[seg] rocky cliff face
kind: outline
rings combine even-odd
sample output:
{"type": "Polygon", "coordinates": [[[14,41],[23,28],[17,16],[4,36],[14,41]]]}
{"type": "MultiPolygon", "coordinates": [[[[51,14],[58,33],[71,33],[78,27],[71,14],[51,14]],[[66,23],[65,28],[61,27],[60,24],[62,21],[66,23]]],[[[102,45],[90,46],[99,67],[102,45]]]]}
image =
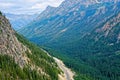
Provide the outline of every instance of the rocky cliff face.
{"type": "Polygon", "coordinates": [[[22,67],[27,64],[27,59],[25,53],[25,51],[30,50],[28,48],[23,45],[23,44],[19,42],[15,36],[15,32],[11,27],[10,23],[9,22],[5,17],[6,16],[1,16],[0,14],[0,54],[6,54],[13,57],[15,59],[16,63],[17,63],[22,67]]]}
{"type": "Polygon", "coordinates": [[[6,80],[11,79],[16,80],[20,79],[24,80],[28,79],[29,80],[57,80],[59,79],[58,74],[60,74],[61,71],[60,70],[55,62],[52,57],[48,56],[47,53],[42,50],[38,47],[28,41],[21,36],[16,33],[11,27],[10,23],[9,22],[7,18],[6,20],[6,17],[2,15],[2,12],[0,15],[0,79],[6,80]]]}
{"type": "MultiPolygon", "coordinates": [[[[120,13],[118,14],[117,15],[112,17],[113,18],[109,18],[111,19],[109,20],[101,27],[96,29],[95,32],[98,34],[102,34],[102,36],[106,37],[104,38],[109,38],[110,40],[110,38],[115,40],[108,43],[119,43],[119,37],[120,31],[118,30],[120,30],[119,26],[120,22],[120,13]]],[[[101,36],[100,35],[96,37],[98,37],[98,40],[101,36]]]]}
{"type": "MultiPolygon", "coordinates": [[[[74,1],[70,0],[66,0],[58,7],[57,8],[49,7],[42,13],[39,15],[37,19],[26,27],[20,30],[20,33],[23,34],[23,35],[36,43],[41,44],[46,44],[46,45],[50,42],[57,43],[61,44],[60,43],[61,40],[62,42],[63,38],[64,37],[66,41],[73,40],[74,41],[75,39],[79,40],[81,36],[83,36],[89,33],[96,27],[98,26],[114,15],[118,14],[120,10],[119,9],[119,4],[120,6],[119,0],[118,0],[117,4],[115,1],[106,0],[108,1],[103,1],[101,0],[101,3],[98,3],[94,2],[94,4],[90,2],[94,0],[86,0],[84,1],[80,0],[74,1]],[[85,4],[88,3],[89,3],[89,5],[85,4]],[[66,36],[69,35],[71,36],[66,36]],[[74,36],[77,35],[79,36],[74,36]],[[60,41],[58,41],[59,39],[60,41]],[[46,43],[47,41],[48,43],[46,43]],[[67,6],[68,5],[70,6],[67,6]]],[[[71,42],[73,41],[69,41],[71,42]]]]}
{"type": "Polygon", "coordinates": [[[120,0],[75,0],[77,1],[69,0],[65,0],[65,2],[64,0],[60,6],[56,8],[48,6],[46,10],[41,13],[38,18],[38,19],[42,19],[51,17],[55,15],[63,15],[69,12],[70,10],[71,12],[71,8],[73,11],[73,7],[75,11],[76,9],[76,11],[80,9],[84,9],[90,6],[95,4],[110,3],[116,3],[120,1],[120,0]]]}

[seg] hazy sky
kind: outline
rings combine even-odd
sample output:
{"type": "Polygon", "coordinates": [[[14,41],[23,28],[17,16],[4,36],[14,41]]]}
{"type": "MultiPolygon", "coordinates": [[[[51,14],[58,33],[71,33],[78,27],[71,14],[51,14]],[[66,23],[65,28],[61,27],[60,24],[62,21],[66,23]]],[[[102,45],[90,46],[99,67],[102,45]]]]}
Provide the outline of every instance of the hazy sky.
{"type": "Polygon", "coordinates": [[[27,14],[25,13],[30,14],[35,13],[39,13],[45,9],[48,5],[55,7],[59,6],[60,5],[62,1],[65,1],[63,0],[0,0],[0,10],[5,13],[10,13],[19,14],[23,13],[21,14],[27,14]]]}

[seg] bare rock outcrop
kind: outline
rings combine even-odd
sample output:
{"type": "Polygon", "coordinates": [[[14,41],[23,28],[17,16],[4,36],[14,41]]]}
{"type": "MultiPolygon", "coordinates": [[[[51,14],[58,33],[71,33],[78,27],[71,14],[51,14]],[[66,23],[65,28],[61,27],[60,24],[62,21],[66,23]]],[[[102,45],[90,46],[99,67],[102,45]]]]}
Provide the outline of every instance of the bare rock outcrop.
{"type": "Polygon", "coordinates": [[[21,66],[19,67],[22,67],[27,64],[28,60],[26,56],[25,51],[31,51],[21,43],[19,42],[15,36],[16,33],[15,32],[11,27],[10,23],[9,22],[5,17],[5,16],[0,15],[0,54],[5,54],[10,56],[15,59],[15,62],[21,66]]]}

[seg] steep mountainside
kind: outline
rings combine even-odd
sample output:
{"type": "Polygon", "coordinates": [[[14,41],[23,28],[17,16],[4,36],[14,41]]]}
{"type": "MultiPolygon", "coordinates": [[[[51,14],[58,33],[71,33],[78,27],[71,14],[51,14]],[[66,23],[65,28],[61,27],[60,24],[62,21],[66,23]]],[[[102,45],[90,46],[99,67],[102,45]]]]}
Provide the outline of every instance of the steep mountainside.
{"type": "Polygon", "coordinates": [[[29,49],[20,43],[17,39],[14,34],[15,34],[15,33],[10,26],[11,26],[6,18],[5,20],[5,17],[1,16],[0,16],[0,53],[3,54],[7,54],[13,57],[14,56],[16,62],[20,64],[22,66],[23,66],[27,63],[27,59],[25,57],[27,56],[24,56],[25,51],[27,51],[28,50],[29,52],[29,49]]]}
{"type": "Polygon", "coordinates": [[[34,14],[30,15],[26,14],[15,14],[5,13],[6,16],[9,20],[12,26],[15,30],[18,30],[25,26],[35,19],[38,15],[39,14],[34,14]]]}
{"type": "Polygon", "coordinates": [[[22,30],[18,31],[30,40],[39,45],[42,46],[52,53],[52,55],[57,56],[63,59],[67,66],[68,66],[74,69],[77,73],[78,74],[75,79],[78,80],[119,80],[120,78],[120,61],[119,63],[120,57],[120,0],[75,0],[77,1],[69,0],[65,0],[60,6],[56,8],[52,7],[48,7],[44,12],[40,14],[36,20],[30,24],[25,28],[21,29],[22,30]]]}
{"type": "Polygon", "coordinates": [[[38,47],[35,45],[31,43],[25,39],[21,36],[16,33],[11,27],[10,23],[9,22],[5,17],[4,15],[3,17],[0,11],[0,80],[27,80],[58,80],[58,73],[59,75],[61,71],[60,70],[57,66],[57,65],[53,59],[53,58],[49,56],[38,47]]]}
{"type": "Polygon", "coordinates": [[[110,2],[102,3],[90,4],[89,7],[81,3],[80,5],[80,2],[82,2],[78,0],[78,2],[76,1],[71,2],[71,1],[67,0],[69,1],[62,2],[64,3],[59,6],[61,7],[55,8],[49,7],[41,14],[40,15],[37,19],[37,20],[30,24],[29,24],[27,28],[25,28],[21,29],[20,33],[21,33],[26,37],[27,37],[31,40],[37,43],[42,44],[46,44],[58,41],[57,39],[62,40],[64,36],[68,42],[71,38],[74,42],[74,40],[79,40],[80,37],[84,35],[84,33],[89,33],[89,31],[92,31],[93,27],[100,24],[107,19],[116,14],[120,11],[119,8],[119,3],[110,2]],[[67,33],[70,36],[66,36],[67,33]],[[66,6],[66,5],[70,5],[71,6],[66,6]],[[79,36],[74,36],[74,35],[78,35],[79,36]],[[89,26],[88,24],[89,22],[89,26]],[[39,35],[40,34],[42,35],[39,35]],[[49,43],[46,43],[47,42],[49,43]]]}

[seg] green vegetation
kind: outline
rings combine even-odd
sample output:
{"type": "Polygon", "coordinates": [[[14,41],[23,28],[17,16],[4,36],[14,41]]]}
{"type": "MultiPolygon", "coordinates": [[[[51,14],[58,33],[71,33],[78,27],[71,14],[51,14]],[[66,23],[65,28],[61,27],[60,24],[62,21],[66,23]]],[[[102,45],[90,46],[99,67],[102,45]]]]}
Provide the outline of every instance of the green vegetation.
{"type": "MultiPolygon", "coordinates": [[[[16,35],[16,36],[20,42],[21,42],[29,48],[32,52],[32,53],[31,55],[28,51],[26,52],[28,57],[29,57],[32,62],[33,63],[41,68],[42,68],[42,70],[50,76],[50,80],[58,80],[58,75],[60,72],[59,68],[57,68],[57,64],[55,63],[54,59],[50,57],[38,47],[27,40],[23,37],[17,34],[16,35]]],[[[44,80],[43,78],[42,80],[44,80]]]]}
{"type": "MultiPolygon", "coordinates": [[[[97,43],[93,41],[95,40],[91,40],[87,38],[83,42],[81,39],[81,46],[79,46],[79,48],[70,49],[70,46],[69,48],[65,48],[63,52],[63,49],[60,54],[60,51],[54,51],[54,49],[50,49],[46,48],[49,52],[50,54],[51,52],[51,55],[58,57],[63,60],[66,65],[70,68],[71,68],[75,71],[77,75],[75,76],[75,80],[120,80],[120,61],[119,63],[120,59],[119,51],[120,49],[120,44],[116,44],[113,46],[106,46],[102,44],[104,43],[100,43],[104,40],[101,40],[97,43]],[[68,52],[67,55],[64,51],[68,52]],[[83,47],[83,44],[85,48],[81,48],[83,47]],[[89,41],[86,41],[87,40],[89,41]],[[59,55],[61,56],[58,56],[59,55]]],[[[59,48],[59,46],[57,50],[61,49],[59,48]]]]}
{"type": "MultiPolygon", "coordinates": [[[[38,76],[36,72],[33,71],[29,72],[27,71],[31,71],[26,69],[27,68],[22,69],[19,67],[20,66],[16,64],[14,60],[10,57],[6,55],[0,55],[0,80],[16,80],[20,79],[25,80],[25,79],[34,80],[40,80],[35,78],[37,77],[33,77],[32,74],[35,74],[33,75],[38,76]],[[29,77],[30,75],[31,77],[32,78],[29,77]]],[[[39,77],[41,80],[43,76],[39,76],[39,77]]]]}
{"type": "Polygon", "coordinates": [[[40,75],[34,70],[30,70],[30,68],[29,67],[21,69],[19,66],[19,65],[16,64],[14,60],[10,57],[6,55],[0,55],[0,80],[20,80],[18,79],[27,80],[25,79],[30,80],[51,80],[49,78],[44,75],[40,75]]]}
{"type": "MultiPolygon", "coordinates": [[[[85,36],[73,38],[68,40],[66,40],[66,36],[61,38],[61,39],[66,41],[65,43],[58,38],[59,39],[56,39],[57,42],[50,43],[49,46],[47,43],[45,49],[47,49],[51,55],[61,58],[67,66],[71,68],[75,71],[77,75],[75,76],[75,80],[120,80],[120,39],[118,39],[118,37],[120,33],[120,23],[116,23],[116,21],[111,21],[116,18],[116,15],[106,21],[102,23],[100,24],[102,25],[97,26],[91,31],[87,34],[88,32],[85,33],[85,36]],[[112,26],[112,27],[109,31],[109,27],[106,31],[102,30],[97,32],[96,30],[98,29],[102,29],[103,27],[107,22],[110,22],[111,24],[115,24],[117,25],[112,26]],[[106,32],[110,31],[109,32],[109,33],[106,32]],[[47,47],[49,48],[46,48],[47,47]],[[59,55],[61,56],[58,56],[59,55]]],[[[72,37],[69,35],[67,35],[67,37],[72,37]]],[[[73,37],[76,36],[75,34],[73,37]]]]}
{"type": "Polygon", "coordinates": [[[28,41],[21,36],[17,34],[16,35],[18,39],[18,40],[31,49],[32,54],[27,51],[26,52],[26,53],[30,60],[32,64],[34,64],[42,69],[43,73],[44,71],[45,73],[46,74],[40,73],[35,69],[31,70],[30,65],[28,65],[22,69],[19,65],[15,63],[14,59],[13,59],[7,55],[0,55],[0,80],[58,80],[58,75],[60,72],[60,71],[57,67],[56,62],[55,64],[54,60],[41,50],[40,49],[40,48],[33,44],[28,41]]]}
{"type": "Polygon", "coordinates": [[[94,32],[95,30],[92,32],[91,31],[91,35],[86,35],[83,39],[82,37],[79,41],[72,43],[66,44],[61,44],[65,46],[57,46],[50,48],[46,48],[45,46],[45,49],[47,49],[51,55],[55,56],[63,60],[66,65],[74,70],[77,74],[75,77],[75,80],[120,80],[120,40],[117,44],[117,37],[120,31],[120,24],[117,24],[111,31],[107,36],[108,37],[103,37],[105,36],[99,38],[97,42],[95,39],[95,37],[98,36],[98,37],[106,33],[97,34],[99,33],[94,32]],[[70,45],[72,44],[72,46],[70,45]]]}
{"type": "Polygon", "coordinates": [[[2,31],[0,28],[0,33],[1,35],[2,31]]]}

